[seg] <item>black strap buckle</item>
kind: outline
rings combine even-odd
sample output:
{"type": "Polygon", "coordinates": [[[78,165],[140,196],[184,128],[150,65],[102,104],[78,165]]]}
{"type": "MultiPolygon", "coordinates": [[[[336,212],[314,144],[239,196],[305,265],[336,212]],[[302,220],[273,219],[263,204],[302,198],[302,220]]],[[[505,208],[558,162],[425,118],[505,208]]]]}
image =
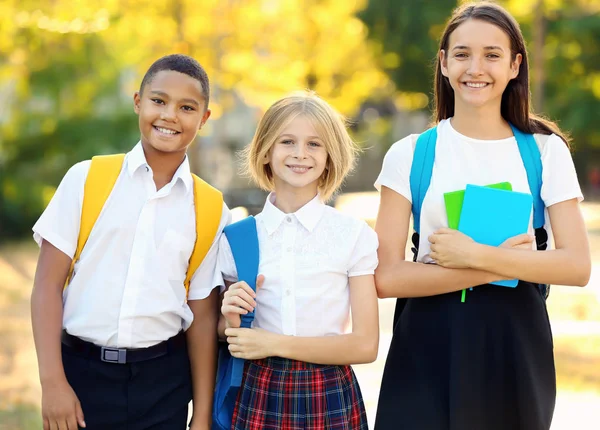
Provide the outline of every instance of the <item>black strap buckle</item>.
{"type": "Polygon", "coordinates": [[[126,355],[127,351],[124,349],[101,347],[101,361],[109,363],[113,363],[124,364],[126,363],[126,355]]]}

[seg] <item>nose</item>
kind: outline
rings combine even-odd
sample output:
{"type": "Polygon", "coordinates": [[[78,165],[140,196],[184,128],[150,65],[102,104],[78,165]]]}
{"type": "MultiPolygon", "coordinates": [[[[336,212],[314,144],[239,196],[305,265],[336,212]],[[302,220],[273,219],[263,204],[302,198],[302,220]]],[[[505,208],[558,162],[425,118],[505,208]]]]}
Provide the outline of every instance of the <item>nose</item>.
{"type": "Polygon", "coordinates": [[[162,109],[162,110],[160,114],[161,121],[162,120],[173,122],[177,122],[177,117],[175,112],[175,108],[168,105],[162,109]]]}
{"type": "Polygon", "coordinates": [[[305,143],[302,142],[298,142],[294,147],[294,154],[293,152],[294,157],[299,158],[299,159],[306,158],[306,152],[305,143]]]}
{"type": "Polygon", "coordinates": [[[482,65],[482,60],[479,58],[475,56],[474,55],[471,59],[467,73],[472,76],[479,76],[483,74],[482,65]]]}

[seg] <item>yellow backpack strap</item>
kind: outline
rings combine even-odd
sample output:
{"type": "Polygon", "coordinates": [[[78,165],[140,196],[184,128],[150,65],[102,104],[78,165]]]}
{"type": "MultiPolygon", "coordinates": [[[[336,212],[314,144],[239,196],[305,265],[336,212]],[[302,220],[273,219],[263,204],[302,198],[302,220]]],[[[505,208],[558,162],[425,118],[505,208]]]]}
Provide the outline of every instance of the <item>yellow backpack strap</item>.
{"type": "Polygon", "coordinates": [[[222,213],[223,201],[222,193],[205,182],[197,176],[192,174],[194,185],[194,202],[196,221],[196,239],[192,253],[189,262],[188,269],[184,283],[186,290],[186,298],[189,291],[190,283],[193,275],[198,268],[208,252],[214,240],[218,230],[222,213]]]}
{"type": "Polygon", "coordinates": [[[121,171],[125,154],[117,154],[113,155],[96,156],[92,158],[91,163],[84,188],[84,194],[82,206],[80,226],[76,252],[73,258],[65,286],[66,287],[70,281],[73,271],[75,263],[77,262],[93,228],[114,186],[121,171]]]}

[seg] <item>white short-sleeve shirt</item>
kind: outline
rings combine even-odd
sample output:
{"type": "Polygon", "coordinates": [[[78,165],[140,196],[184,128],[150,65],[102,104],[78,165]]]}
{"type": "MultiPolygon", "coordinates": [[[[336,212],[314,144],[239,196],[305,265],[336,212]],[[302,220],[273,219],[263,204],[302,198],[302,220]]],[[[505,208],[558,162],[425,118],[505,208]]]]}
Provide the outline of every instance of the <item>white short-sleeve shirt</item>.
{"type": "MultiPolygon", "coordinates": [[[[448,226],[443,193],[464,189],[467,184],[485,185],[507,181],[511,183],[514,191],[530,193],[526,172],[515,137],[497,140],[486,140],[472,139],[457,132],[452,126],[450,120],[442,120],[439,124],[434,165],[430,185],[422,204],[418,261],[429,262],[430,245],[428,238],[436,229],[448,226]]],[[[543,169],[541,197],[547,208],[557,203],[575,198],[581,201],[583,198],[570,152],[564,141],[556,135],[547,135],[535,134],[534,136],[540,150],[543,169]]],[[[410,174],[414,148],[418,135],[411,135],[393,144],[385,156],[381,172],[375,183],[375,187],[380,190],[382,186],[388,187],[412,202],[410,183],[410,174]]],[[[551,234],[551,228],[547,211],[545,212],[546,230],[551,234]]],[[[533,224],[530,220],[529,232],[534,233],[533,224]]]]}
{"type": "MultiPolygon", "coordinates": [[[[348,332],[350,311],[349,290],[349,277],[374,274],[378,262],[377,255],[378,240],[376,234],[365,222],[346,215],[323,203],[316,197],[296,212],[287,214],[278,209],[274,204],[276,195],[270,194],[261,213],[256,216],[260,255],[259,274],[265,275],[265,282],[257,293],[257,304],[253,326],[280,334],[302,336],[322,336],[342,334],[348,332]]],[[[237,274],[230,246],[224,234],[219,247],[218,266],[225,280],[237,282],[237,274]]]]}
{"type": "MultiPolygon", "coordinates": [[[[125,348],[147,347],[165,340],[188,328],[194,318],[187,303],[184,282],[196,235],[193,184],[187,157],[177,170],[171,182],[157,192],[153,179],[153,173],[145,158],[142,147],[139,142],[126,156],[120,175],[93,229],[77,263],[70,283],[63,293],[63,327],[70,334],[102,346],[125,348]]],[[[73,259],[76,250],[85,182],[90,166],[89,160],[75,165],[67,172],[50,203],[33,228],[34,238],[39,245],[43,238],[73,259]]],[[[223,283],[220,273],[215,270],[220,233],[231,217],[227,206],[223,204],[219,229],[210,249],[191,281],[188,300],[196,300],[206,298],[214,287],[223,283]]]]}

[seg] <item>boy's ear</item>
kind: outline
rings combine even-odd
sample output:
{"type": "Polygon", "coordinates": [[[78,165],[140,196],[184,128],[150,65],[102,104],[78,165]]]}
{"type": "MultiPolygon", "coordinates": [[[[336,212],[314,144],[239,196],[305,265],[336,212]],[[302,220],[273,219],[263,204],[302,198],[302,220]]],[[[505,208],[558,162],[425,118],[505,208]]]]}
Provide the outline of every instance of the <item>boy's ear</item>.
{"type": "Polygon", "coordinates": [[[211,110],[207,108],[202,118],[201,122],[199,126],[199,130],[201,129],[209,118],[211,114],[211,110]]]}
{"type": "Polygon", "coordinates": [[[447,63],[447,59],[445,50],[440,50],[439,54],[439,61],[442,75],[446,77],[448,77],[447,63]]]}
{"type": "Polygon", "coordinates": [[[136,91],[134,94],[133,100],[134,102],[134,110],[136,114],[139,114],[141,101],[140,93],[136,91]]]}

